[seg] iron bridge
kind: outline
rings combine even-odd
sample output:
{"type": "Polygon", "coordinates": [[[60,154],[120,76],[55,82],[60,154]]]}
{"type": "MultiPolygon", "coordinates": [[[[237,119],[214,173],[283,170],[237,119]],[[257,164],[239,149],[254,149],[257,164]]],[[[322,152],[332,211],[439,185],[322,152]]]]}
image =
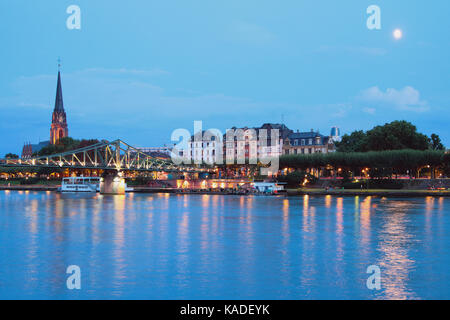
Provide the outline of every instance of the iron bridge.
{"type": "Polygon", "coordinates": [[[84,169],[95,169],[121,171],[153,171],[176,172],[203,172],[211,170],[184,166],[177,166],[169,160],[153,157],[126,143],[118,139],[111,142],[104,140],[98,143],[82,148],[61,153],[49,155],[27,158],[29,159],[6,159],[2,166],[27,167],[35,167],[40,168],[44,167],[53,168],[84,169]]]}

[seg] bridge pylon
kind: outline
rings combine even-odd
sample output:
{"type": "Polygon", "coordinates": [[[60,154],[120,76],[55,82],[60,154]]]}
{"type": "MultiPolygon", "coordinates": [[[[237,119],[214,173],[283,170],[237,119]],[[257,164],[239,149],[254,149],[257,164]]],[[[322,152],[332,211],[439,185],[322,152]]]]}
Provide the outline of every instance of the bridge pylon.
{"type": "Polygon", "coordinates": [[[100,192],[101,194],[110,195],[121,195],[125,194],[125,190],[126,186],[125,180],[122,176],[120,172],[114,171],[107,171],[103,176],[100,181],[100,192]]]}

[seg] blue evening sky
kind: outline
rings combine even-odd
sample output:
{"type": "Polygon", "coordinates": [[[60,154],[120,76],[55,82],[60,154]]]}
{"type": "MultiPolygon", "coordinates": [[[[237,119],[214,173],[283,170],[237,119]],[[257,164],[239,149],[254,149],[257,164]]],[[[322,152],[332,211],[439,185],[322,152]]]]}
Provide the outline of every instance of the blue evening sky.
{"type": "Polygon", "coordinates": [[[193,132],[193,120],[203,120],[203,128],[218,128],[222,130],[234,126],[258,126],[265,122],[284,122],[290,129],[307,131],[312,128],[326,134],[337,124],[345,134],[357,129],[369,129],[375,125],[403,119],[413,122],[424,134],[438,133],[446,146],[450,146],[449,115],[450,99],[449,87],[450,63],[450,1],[363,0],[327,1],[298,0],[289,1],[242,0],[214,1],[198,0],[168,1],[110,1],[96,0],[46,1],[2,0],[0,4],[0,62],[0,157],[9,152],[20,153],[23,143],[48,140],[51,116],[55,97],[58,56],[62,58],[62,86],[70,136],[77,138],[121,139],[135,146],[159,146],[169,143],[172,131],[177,128],[186,128],[193,132]],[[366,8],[373,3],[381,7],[382,30],[368,30],[366,8]],[[81,7],[81,30],[70,30],[66,28],[67,8],[71,3],[81,7]],[[395,28],[403,29],[403,39],[395,40],[391,34],[395,28]]]}

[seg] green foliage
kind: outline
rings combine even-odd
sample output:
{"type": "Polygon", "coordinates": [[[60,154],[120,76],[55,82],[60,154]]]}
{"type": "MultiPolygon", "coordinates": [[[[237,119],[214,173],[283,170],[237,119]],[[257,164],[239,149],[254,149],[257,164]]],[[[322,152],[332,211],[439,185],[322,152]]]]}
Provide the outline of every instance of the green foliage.
{"type": "Polygon", "coordinates": [[[361,152],[347,153],[339,152],[324,154],[319,153],[315,154],[301,155],[284,155],[280,157],[280,168],[294,168],[302,170],[309,168],[318,168],[328,166],[335,168],[345,168],[344,172],[348,170],[353,171],[360,170],[367,167],[371,169],[370,174],[373,177],[389,177],[395,174],[404,173],[408,170],[412,175],[420,168],[426,166],[441,167],[448,163],[449,156],[442,151],[428,150],[421,151],[417,150],[390,150],[392,151],[368,152],[361,152]]]}
{"type": "MultiPolygon", "coordinates": [[[[361,131],[355,131],[349,135],[344,135],[341,142],[336,142],[337,151],[342,152],[361,152],[374,151],[397,150],[409,149],[418,150],[425,150],[431,147],[433,150],[443,150],[433,148],[431,140],[426,135],[419,133],[414,125],[406,121],[394,121],[381,126],[377,126],[367,132],[361,131]]],[[[439,139],[437,142],[437,147],[439,147],[440,139],[435,135],[433,135],[439,139]]]]}
{"type": "Polygon", "coordinates": [[[434,150],[445,150],[445,149],[442,143],[441,144],[441,140],[439,136],[439,135],[433,133],[431,136],[431,149],[434,150]]]}
{"type": "Polygon", "coordinates": [[[33,174],[37,173],[37,169],[30,167],[29,168],[23,167],[0,167],[0,173],[5,173],[15,175],[20,173],[23,174],[33,174]]]}
{"type": "Polygon", "coordinates": [[[314,184],[317,180],[318,179],[314,176],[302,171],[295,171],[293,172],[283,176],[279,176],[278,178],[278,182],[286,182],[288,187],[298,187],[302,185],[306,178],[308,182],[309,183],[314,184]]]}
{"type": "Polygon", "coordinates": [[[341,138],[343,139],[339,142],[335,142],[336,147],[339,152],[362,152],[367,151],[367,135],[364,131],[360,130],[361,131],[355,131],[350,134],[351,135],[346,134],[341,138]]]}
{"type": "Polygon", "coordinates": [[[138,176],[138,177],[131,179],[126,179],[126,182],[128,186],[138,186],[147,185],[153,181],[155,180],[150,177],[148,177],[138,176]]]}
{"type": "Polygon", "coordinates": [[[36,173],[39,175],[46,175],[46,176],[50,175],[54,173],[59,173],[61,174],[64,170],[60,168],[56,168],[42,167],[43,168],[39,168],[36,173]]]}
{"type": "Polygon", "coordinates": [[[341,187],[345,189],[391,189],[398,190],[403,188],[403,182],[401,181],[390,179],[372,179],[370,180],[362,180],[357,182],[355,181],[342,183],[341,187]]]}
{"type": "Polygon", "coordinates": [[[5,158],[10,159],[18,159],[19,157],[18,155],[11,153],[9,153],[5,155],[5,158]]]}
{"type": "Polygon", "coordinates": [[[89,146],[95,144],[99,142],[98,140],[94,139],[84,140],[86,139],[80,140],[74,139],[70,137],[64,137],[59,140],[55,145],[49,145],[41,149],[37,154],[39,156],[51,155],[81,148],[89,146]]]}
{"type": "Polygon", "coordinates": [[[450,153],[445,153],[443,157],[443,168],[444,174],[448,177],[450,177],[450,153]]]}

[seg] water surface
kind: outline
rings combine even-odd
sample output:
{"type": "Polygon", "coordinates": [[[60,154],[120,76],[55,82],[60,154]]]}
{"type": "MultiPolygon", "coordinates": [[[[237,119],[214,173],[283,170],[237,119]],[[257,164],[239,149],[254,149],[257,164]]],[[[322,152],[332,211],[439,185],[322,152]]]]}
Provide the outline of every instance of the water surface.
{"type": "Polygon", "coordinates": [[[401,198],[397,199],[366,197],[276,197],[201,195],[129,194],[122,196],[104,196],[97,194],[59,194],[48,192],[0,191],[0,298],[43,299],[316,299],[450,299],[450,198],[401,198]],[[77,264],[81,269],[82,290],[68,290],[66,286],[66,267],[77,264]],[[381,290],[368,290],[366,268],[375,264],[381,268],[381,290]]]}

